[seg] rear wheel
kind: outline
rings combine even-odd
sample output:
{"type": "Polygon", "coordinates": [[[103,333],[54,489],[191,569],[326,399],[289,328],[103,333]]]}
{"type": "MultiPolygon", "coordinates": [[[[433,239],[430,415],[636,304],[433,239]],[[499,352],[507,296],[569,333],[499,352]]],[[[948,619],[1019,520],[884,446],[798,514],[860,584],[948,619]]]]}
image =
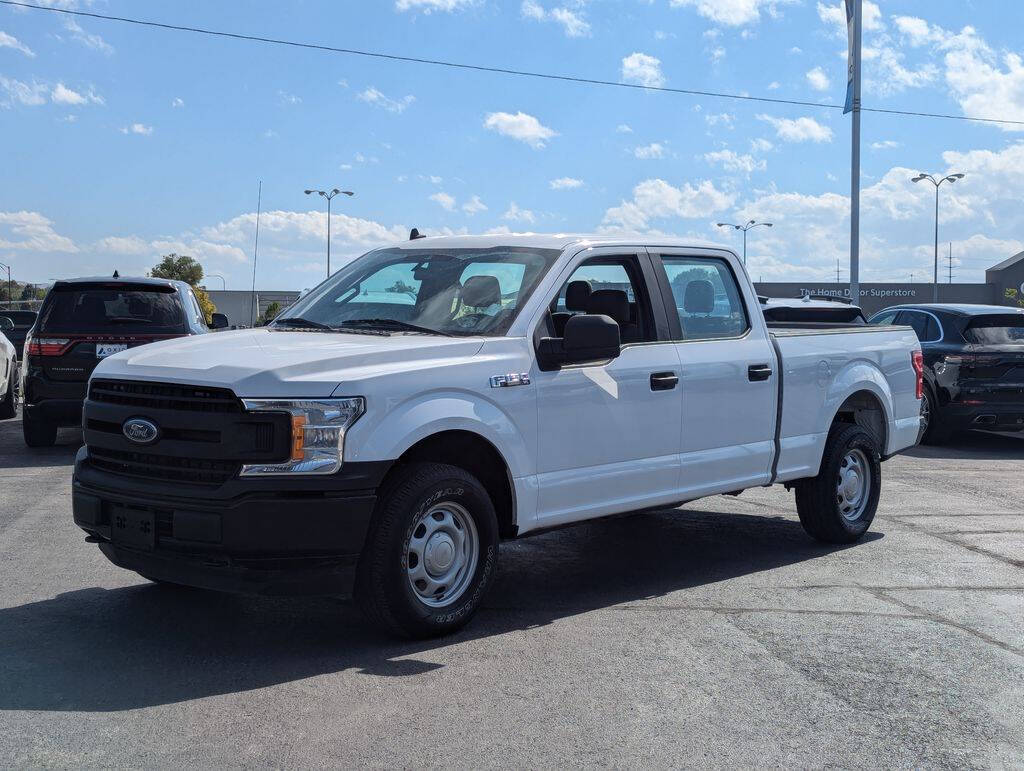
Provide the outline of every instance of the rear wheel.
{"type": "Polygon", "coordinates": [[[493,502],[478,480],[461,468],[439,463],[418,463],[399,470],[383,492],[358,567],[354,597],[366,616],[385,630],[405,637],[422,638],[449,633],[463,626],[477,610],[497,570],[498,528],[493,502]]]}
{"type": "Polygon", "coordinates": [[[17,408],[16,401],[16,394],[18,379],[18,370],[15,363],[12,368],[8,381],[7,392],[0,401],[0,419],[9,419],[15,417],[17,408]]]}
{"type": "Polygon", "coordinates": [[[56,423],[39,420],[25,413],[22,420],[24,441],[28,447],[44,447],[53,446],[57,438],[58,427],[56,423]]]}
{"type": "Polygon", "coordinates": [[[926,385],[923,391],[921,407],[921,426],[918,440],[920,444],[933,445],[939,445],[948,441],[952,435],[952,431],[946,426],[940,423],[940,418],[937,409],[937,399],[931,387],[926,385]]]}
{"type": "Polygon", "coordinates": [[[836,424],[831,430],[827,439],[821,469],[817,477],[803,480],[796,485],[796,504],[801,523],[807,533],[817,540],[832,543],[848,543],[858,540],[868,529],[876,512],[881,482],[880,458],[875,438],[862,427],[852,424],[836,424]]]}

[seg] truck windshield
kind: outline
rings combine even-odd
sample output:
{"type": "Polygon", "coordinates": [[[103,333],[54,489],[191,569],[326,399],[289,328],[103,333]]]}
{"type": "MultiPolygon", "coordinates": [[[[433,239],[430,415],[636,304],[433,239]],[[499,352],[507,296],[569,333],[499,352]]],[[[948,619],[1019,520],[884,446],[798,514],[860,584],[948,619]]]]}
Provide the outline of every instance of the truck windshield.
{"type": "Polygon", "coordinates": [[[540,280],[558,257],[559,250],[512,247],[497,247],[488,249],[385,249],[369,253],[351,263],[293,305],[284,319],[272,325],[278,328],[375,328],[392,333],[420,333],[465,336],[481,335],[496,336],[504,335],[540,280]]]}

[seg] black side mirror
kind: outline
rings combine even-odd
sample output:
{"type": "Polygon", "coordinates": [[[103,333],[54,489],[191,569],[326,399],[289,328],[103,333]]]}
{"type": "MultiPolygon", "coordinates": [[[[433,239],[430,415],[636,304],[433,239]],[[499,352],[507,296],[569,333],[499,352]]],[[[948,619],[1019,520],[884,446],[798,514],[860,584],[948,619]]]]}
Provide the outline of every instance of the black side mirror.
{"type": "Polygon", "coordinates": [[[211,316],[210,328],[216,330],[228,328],[230,326],[229,321],[226,315],[222,313],[214,312],[211,316]]]}
{"type": "Polygon", "coordinates": [[[15,326],[13,321],[9,317],[5,316],[0,316],[0,331],[5,332],[14,330],[15,326]]]}
{"type": "Polygon", "coordinates": [[[576,315],[567,321],[564,332],[563,347],[565,361],[571,363],[594,361],[617,358],[620,354],[621,346],[619,325],[607,315],[576,315]]]}

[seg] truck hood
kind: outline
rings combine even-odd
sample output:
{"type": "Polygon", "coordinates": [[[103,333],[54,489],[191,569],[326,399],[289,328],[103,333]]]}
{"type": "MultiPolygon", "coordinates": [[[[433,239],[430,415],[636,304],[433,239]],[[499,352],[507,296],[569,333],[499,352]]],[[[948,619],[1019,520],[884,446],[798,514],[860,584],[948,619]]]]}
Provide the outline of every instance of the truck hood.
{"type": "Polygon", "coordinates": [[[450,338],[401,333],[386,335],[273,330],[264,328],[212,333],[154,343],[121,352],[102,360],[92,377],[156,381],[229,388],[239,397],[328,397],[343,383],[374,377],[393,371],[435,367],[472,358],[484,344],[481,338],[450,338]]]}

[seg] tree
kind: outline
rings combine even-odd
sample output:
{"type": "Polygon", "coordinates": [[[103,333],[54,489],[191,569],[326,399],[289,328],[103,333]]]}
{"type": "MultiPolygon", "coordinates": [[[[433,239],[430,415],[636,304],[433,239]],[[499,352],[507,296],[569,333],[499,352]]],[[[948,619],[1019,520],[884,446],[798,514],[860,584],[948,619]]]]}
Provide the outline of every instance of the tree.
{"type": "Polygon", "coordinates": [[[272,301],[268,306],[262,316],[262,323],[263,325],[267,324],[277,316],[281,309],[280,303],[276,301],[272,301]]]}
{"type": "Polygon", "coordinates": [[[1024,308],[1024,296],[1017,289],[1011,288],[1005,289],[1005,298],[1015,302],[1018,307],[1024,308]]]}
{"type": "Polygon", "coordinates": [[[160,263],[149,272],[152,277],[184,281],[192,287],[208,325],[212,320],[212,314],[216,311],[216,307],[205,290],[200,284],[204,275],[204,271],[200,263],[191,256],[172,253],[163,257],[160,263]]]}

